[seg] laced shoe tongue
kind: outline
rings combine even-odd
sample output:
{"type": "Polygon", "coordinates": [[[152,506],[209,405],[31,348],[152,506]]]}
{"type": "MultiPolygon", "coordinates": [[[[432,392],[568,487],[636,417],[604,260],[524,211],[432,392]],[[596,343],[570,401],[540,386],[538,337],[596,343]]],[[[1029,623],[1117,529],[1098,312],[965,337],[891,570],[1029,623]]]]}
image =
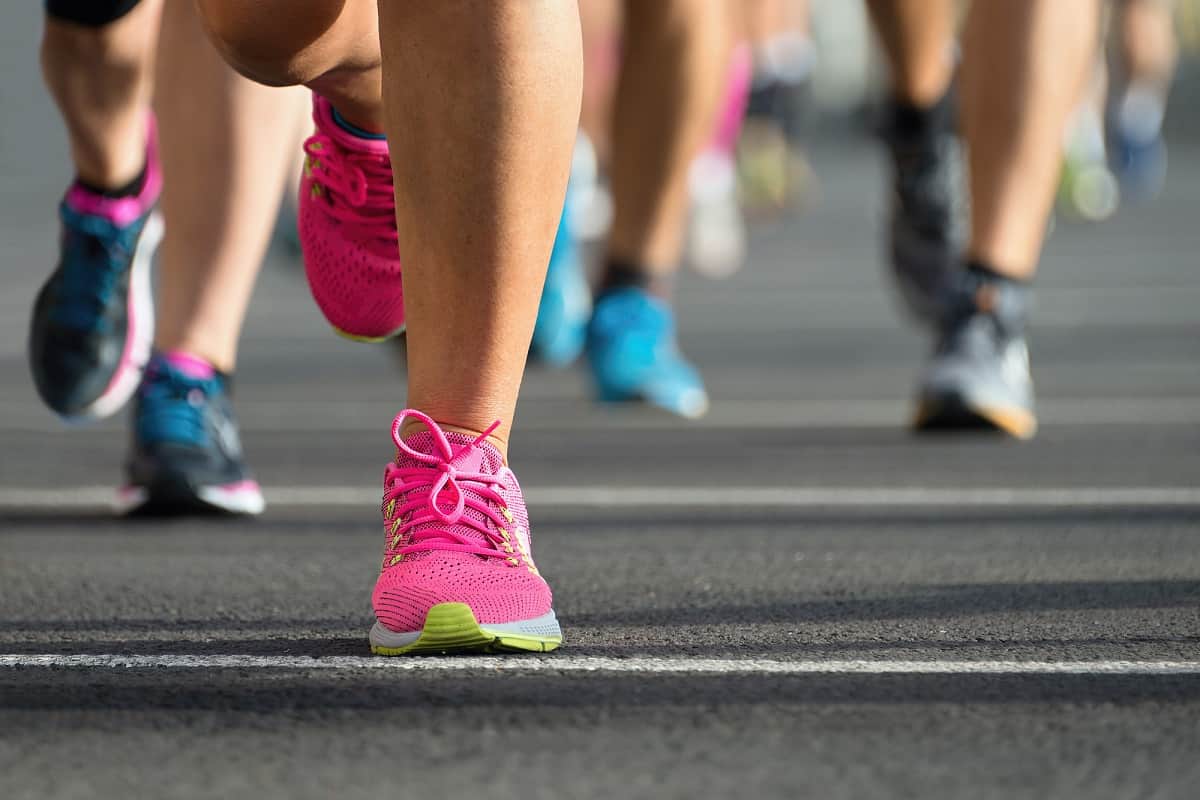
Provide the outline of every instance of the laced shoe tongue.
{"type": "MultiPolygon", "coordinates": [[[[503,466],[503,460],[495,447],[485,440],[474,447],[470,447],[476,437],[466,434],[446,430],[444,434],[452,449],[456,452],[468,449],[454,461],[456,469],[463,472],[494,474],[503,466]]],[[[443,455],[440,451],[433,435],[426,430],[403,437],[409,447],[418,452],[439,457],[443,455]]],[[[398,450],[396,460],[397,465],[404,467],[429,466],[398,450]]]]}
{"type": "MultiPolygon", "coordinates": [[[[498,450],[486,440],[472,447],[475,436],[445,430],[444,436],[454,452],[459,454],[453,461],[454,470],[459,473],[472,473],[495,474],[503,467],[503,459],[498,450]]],[[[478,540],[486,539],[483,533],[465,521],[469,520],[486,525],[488,520],[484,514],[465,505],[459,522],[447,523],[439,519],[424,521],[414,527],[413,533],[434,529],[446,530],[478,540]]],[[[405,444],[415,451],[440,458],[445,457],[431,432],[423,431],[404,437],[405,444]]],[[[436,472],[437,467],[412,457],[402,450],[398,450],[395,463],[402,468],[420,467],[436,472]]],[[[437,506],[447,513],[454,508],[457,498],[455,490],[448,485],[442,489],[437,498],[437,506]]],[[[458,478],[458,485],[467,496],[475,494],[466,479],[458,478]]],[[[419,559],[431,554],[427,551],[410,554],[407,559],[419,559]]],[[[467,558],[479,557],[463,553],[458,555],[467,558]]]]}

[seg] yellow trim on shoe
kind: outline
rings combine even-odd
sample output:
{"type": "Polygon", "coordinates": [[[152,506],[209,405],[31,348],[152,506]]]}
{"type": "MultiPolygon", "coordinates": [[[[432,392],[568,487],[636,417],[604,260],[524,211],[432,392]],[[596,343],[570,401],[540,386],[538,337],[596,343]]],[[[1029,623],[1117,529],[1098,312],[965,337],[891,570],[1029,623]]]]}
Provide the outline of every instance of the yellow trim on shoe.
{"type": "Polygon", "coordinates": [[[336,334],[341,337],[355,342],[375,344],[380,343],[396,338],[406,331],[406,325],[402,325],[394,331],[379,337],[373,337],[353,334],[343,330],[335,326],[331,326],[336,334]]]}
{"type": "Polygon", "coordinates": [[[373,654],[385,656],[450,654],[455,653],[533,652],[547,652],[557,649],[562,643],[561,634],[545,636],[507,632],[492,631],[479,624],[469,606],[463,603],[444,603],[433,606],[428,612],[425,624],[418,639],[411,644],[396,648],[372,645],[373,654]]]}

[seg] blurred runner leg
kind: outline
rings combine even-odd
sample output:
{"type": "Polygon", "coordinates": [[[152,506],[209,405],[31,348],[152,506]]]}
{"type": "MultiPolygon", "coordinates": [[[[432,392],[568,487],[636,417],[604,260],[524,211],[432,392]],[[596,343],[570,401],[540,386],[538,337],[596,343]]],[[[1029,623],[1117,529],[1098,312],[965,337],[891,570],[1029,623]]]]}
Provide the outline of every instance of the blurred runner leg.
{"type": "Polygon", "coordinates": [[[816,50],[811,37],[808,0],[755,0],[744,4],[748,40],[753,48],[753,79],[744,127],[738,145],[738,176],[743,201],[750,214],[777,214],[804,204],[814,190],[815,176],[803,151],[802,128],[810,100],[812,76],[816,66],[816,50]]]}
{"type": "Polygon", "coordinates": [[[726,78],[732,42],[732,10],[724,0],[665,0],[651,4],[630,0],[625,4],[624,51],[615,104],[612,153],[612,182],[615,212],[602,280],[588,335],[588,357],[600,400],[611,402],[639,400],[689,418],[704,414],[709,400],[698,374],[679,352],[672,299],[674,279],[681,259],[688,204],[688,173],[693,160],[711,136],[726,78]]]}
{"type": "Polygon", "coordinates": [[[606,181],[606,170],[609,162],[611,111],[615,80],[620,59],[619,39],[622,10],[620,0],[579,0],[585,68],[581,120],[572,162],[572,169],[563,211],[551,256],[532,340],[531,357],[537,362],[554,367],[564,367],[575,362],[586,348],[587,330],[592,311],[592,289],[588,281],[585,256],[591,245],[607,235],[612,219],[612,197],[606,181]]]}
{"type": "Polygon", "coordinates": [[[961,157],[956,134],[956,112],[953,86],[955,10],[955,0],[870,0],[868,4],[874,25],[891,68],[891,90],[882,131],[892,163],[893,186],[889,231],[889,263],[899,294],[909,312],[922,322],[937,320],[950,283],[959,269],[963,245],[961,157]]]}
{"type": "Polygon", "coordinates": [[[1024,330],[1029,310],[1029,284],[1036,271],[1060,169],[1064,129],[1085,85],[1095,51],[1099,21],[1098,0],[1016,0],[1004,3],[977,3],[972,7],[964,37],[963,89],[965,133],[969,151],[971,202],[971,234],[966,269],[939,324],[935,351],[921,378],[916,425],[923,429],[987,426],[1026,439],[1037,430],[1024,330]]]}
{"type": "Polygon", "coordinates": [[[606,171],[610,161],[613,112],[612,108],[616,81],[619,75],[623,10],[623,0],[579,0],[585,70],[580,126],[590,141],[601,169],[606,171]]]}
{"type": "Polygon", "coordinates": [[[1112,148],[1111,157],[1124,193],[1136,200],[1152,200],[1161,190],[1167,173],[1167,150],[1162,134],[1162,126],[1166,111],[1167,97],[1178,59],[1178,48],[1173,17],[1174,0],[1118,0],[1115,5],[1114,34],[1117,46],[1114,88],[1110,111],[1109,129],[1112,148]]]}
{"type": "Polygon", "coordinates": [[[727,278],[742,268],[746,258],[746,228],[739,195],[736,155],[748,104],[753,68],[750,48],[743,44],[733,51],[725,79],[725,86],[713,133],[707,146],[693,159],[689,172],[690,217],[688,225],[685,255],[688,265],[700,274],[713,279],[727,278]]]}
{"type": "Polygon", "coordinates": [[[307,116],[308,96],[303,90],[273,91],[235,75],[208,43],[191,4],[171,2],[164,7],[156,83],[164,183],[162,206],[169,228],[163,243],[158,286],[158,323],[152,356],[135,405],[132,452],[127,462],[128,483],[118,499],[124,509],[168,513],[210,510],[256,513],[263,509],[263,496],[245,464],[230,398],[239,336],[257,273],[265,252],[285,182],[295,180],[293,155],[283,147],[279,131],[289,130],[291,121],[307,116]]]}
{"type": "Polygon", "coordinates": [[[153,322],[150,271],[163,225],[154,211],[161,185],[148,107],[154,43],[159,21],[159,2],[96,1],[49,2],[41,55],[44,79],[66,123],[76,177],[58,209],[62,225],[58,265],[38,294],[32,317],[28,348],[31,369],[39,395],[54,412],[67,419],[83,420],[109,416],[122,407],[136,388],[151,345],[153,322]]]}
{"type": "MultiPolygon", "coordinates": [[[[407,305],[410,407],[392,423],[397,459],[387,468],[383,509],[388,543],[374,597],[377,622],[371,633],[372,650],[380,654],[500,649],[550,650],[562,641],[548,588],[532,561],[525,505],[515,477],[505,463],[508,436],[536,314],[536,305],[560,215],[578,118],[581,77],[580,35],[575,1],[401,4],[366,2],[272,0],[251,5],[231,0],[199,0],[205,21],[227,58],[250,76],[272,84],[305,83],[325,97],[318,103],[319,133],[308,142],[311,198],[323,205],[325,231],[338,234],[345,252],[378,247],[384,233],[375,216],[378,148],[392,148],[398,245],[405,251],[405,296],[387,291],[388,300],[407,305]],[[270,23],[284,15],[292,22],[285,30],[270,23]],[[386,128],[388,142],[371,137],[386,128]]],[[[372,266],[360,260],[351,280],[372,266]]]]}
{"type": "Polygon", "coordinates": [[[1120,202],[1120,186],[1110,167],[1105,128],[1105,107],[1109,76],[1102,49],[1098,49],[1088,87],[1072,115],[1064,141],[1064,158],[1058,190],[1058,206],[1065,214],[1085,221],[1098,222],[1110,218],[1116,211],[1120,202]]]}
{"type": "Polygon", "coordinates": [[[607,182],[610,163],[612,106],[620,60],[620,34],[623,3],[619,0],[579,0],[585,69],[579,140],[577,144],[569,192],[577,195],[572,215],[572,230],[580,241],[589,243],[606,239],[612,220],[612,196],[607,182]]]}

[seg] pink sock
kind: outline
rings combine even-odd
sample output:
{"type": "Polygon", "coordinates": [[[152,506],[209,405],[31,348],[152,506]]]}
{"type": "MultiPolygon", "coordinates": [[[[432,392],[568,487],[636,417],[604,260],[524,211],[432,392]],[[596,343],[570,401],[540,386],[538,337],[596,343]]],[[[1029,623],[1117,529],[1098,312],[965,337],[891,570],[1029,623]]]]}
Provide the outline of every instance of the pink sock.
{"type": "Polygon", "coordinates": [[[727,154],[732,154],[735,150],[744,119],[750,91],[753,72],[753,61],[749,47],[743,45],[736,49],[731,60],[723,104],[711,145],[715,149],[727,154]]]}
{"type": "Polygon", "coordinates": [[[182,350],[173,350],[163,353],[163,359],[175,369],[192,379],[205,380],[213,377],[215,373],[214,367],[204,359],[182,350]]]}
{"type": "Polygon", "coordinates": [[[162,174],[158,159],[155,119],[151,114],[147,118],[147,137],[146,172],[141,190],[137,196],[110,198],[92,193],[77,183],[72,184],[65,197],[65,203],[74,210],[82,214],[105,218],[120,228],[127,226],[143,215],[156,203],[162,188],[162,174]]]}

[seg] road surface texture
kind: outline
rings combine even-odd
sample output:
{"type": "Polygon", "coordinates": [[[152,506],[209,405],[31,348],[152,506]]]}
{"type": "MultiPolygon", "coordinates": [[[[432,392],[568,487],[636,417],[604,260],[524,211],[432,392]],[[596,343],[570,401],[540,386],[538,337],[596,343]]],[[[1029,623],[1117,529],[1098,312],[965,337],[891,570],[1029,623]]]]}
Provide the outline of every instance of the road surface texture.
{"type": "Polygon", "coordinates": [[[339,341],[325,327],[293,265],[277,254],[263,273],[247,327],[236,392],[248,455],[267,491],[269,510],[259,521],[116,521],[103,509],[125,453],[126,419],[68,430],[37,404],[22,352],[31,298],[53,261],[54,204],[68,176],[63,135],[34,77],[34,8],[3,34],[5,115],[0,126],[4,214],[0,277],[0,797],[499,797],[995,797],[1194,798],[1200,780],[1200,461],[1200,142],[1176,141],[1166,196],[1096,228],[1060,221],[1048,247],[1031,344],[1044,430],[1027,445],[987,437],[916,439],[904,430],[916,372],[929,344],[897,316],[879,260],[884,164],[866,140],[817,146],[822,203],[801,219],[754,228],[749,268],[726,283],[686,277],[680,289],[684,346],[706,374],[715,403],[708,419],[691,425],[640,409],[595,409],[582,373],[530,370],[510,459],[528,488],[539,564],[554,586],[567,646],[543,658],[376,660],[365,643],[381,541],[377,504],[391,416],[402,407],[403,377],[393,350],[339,341]]]}

